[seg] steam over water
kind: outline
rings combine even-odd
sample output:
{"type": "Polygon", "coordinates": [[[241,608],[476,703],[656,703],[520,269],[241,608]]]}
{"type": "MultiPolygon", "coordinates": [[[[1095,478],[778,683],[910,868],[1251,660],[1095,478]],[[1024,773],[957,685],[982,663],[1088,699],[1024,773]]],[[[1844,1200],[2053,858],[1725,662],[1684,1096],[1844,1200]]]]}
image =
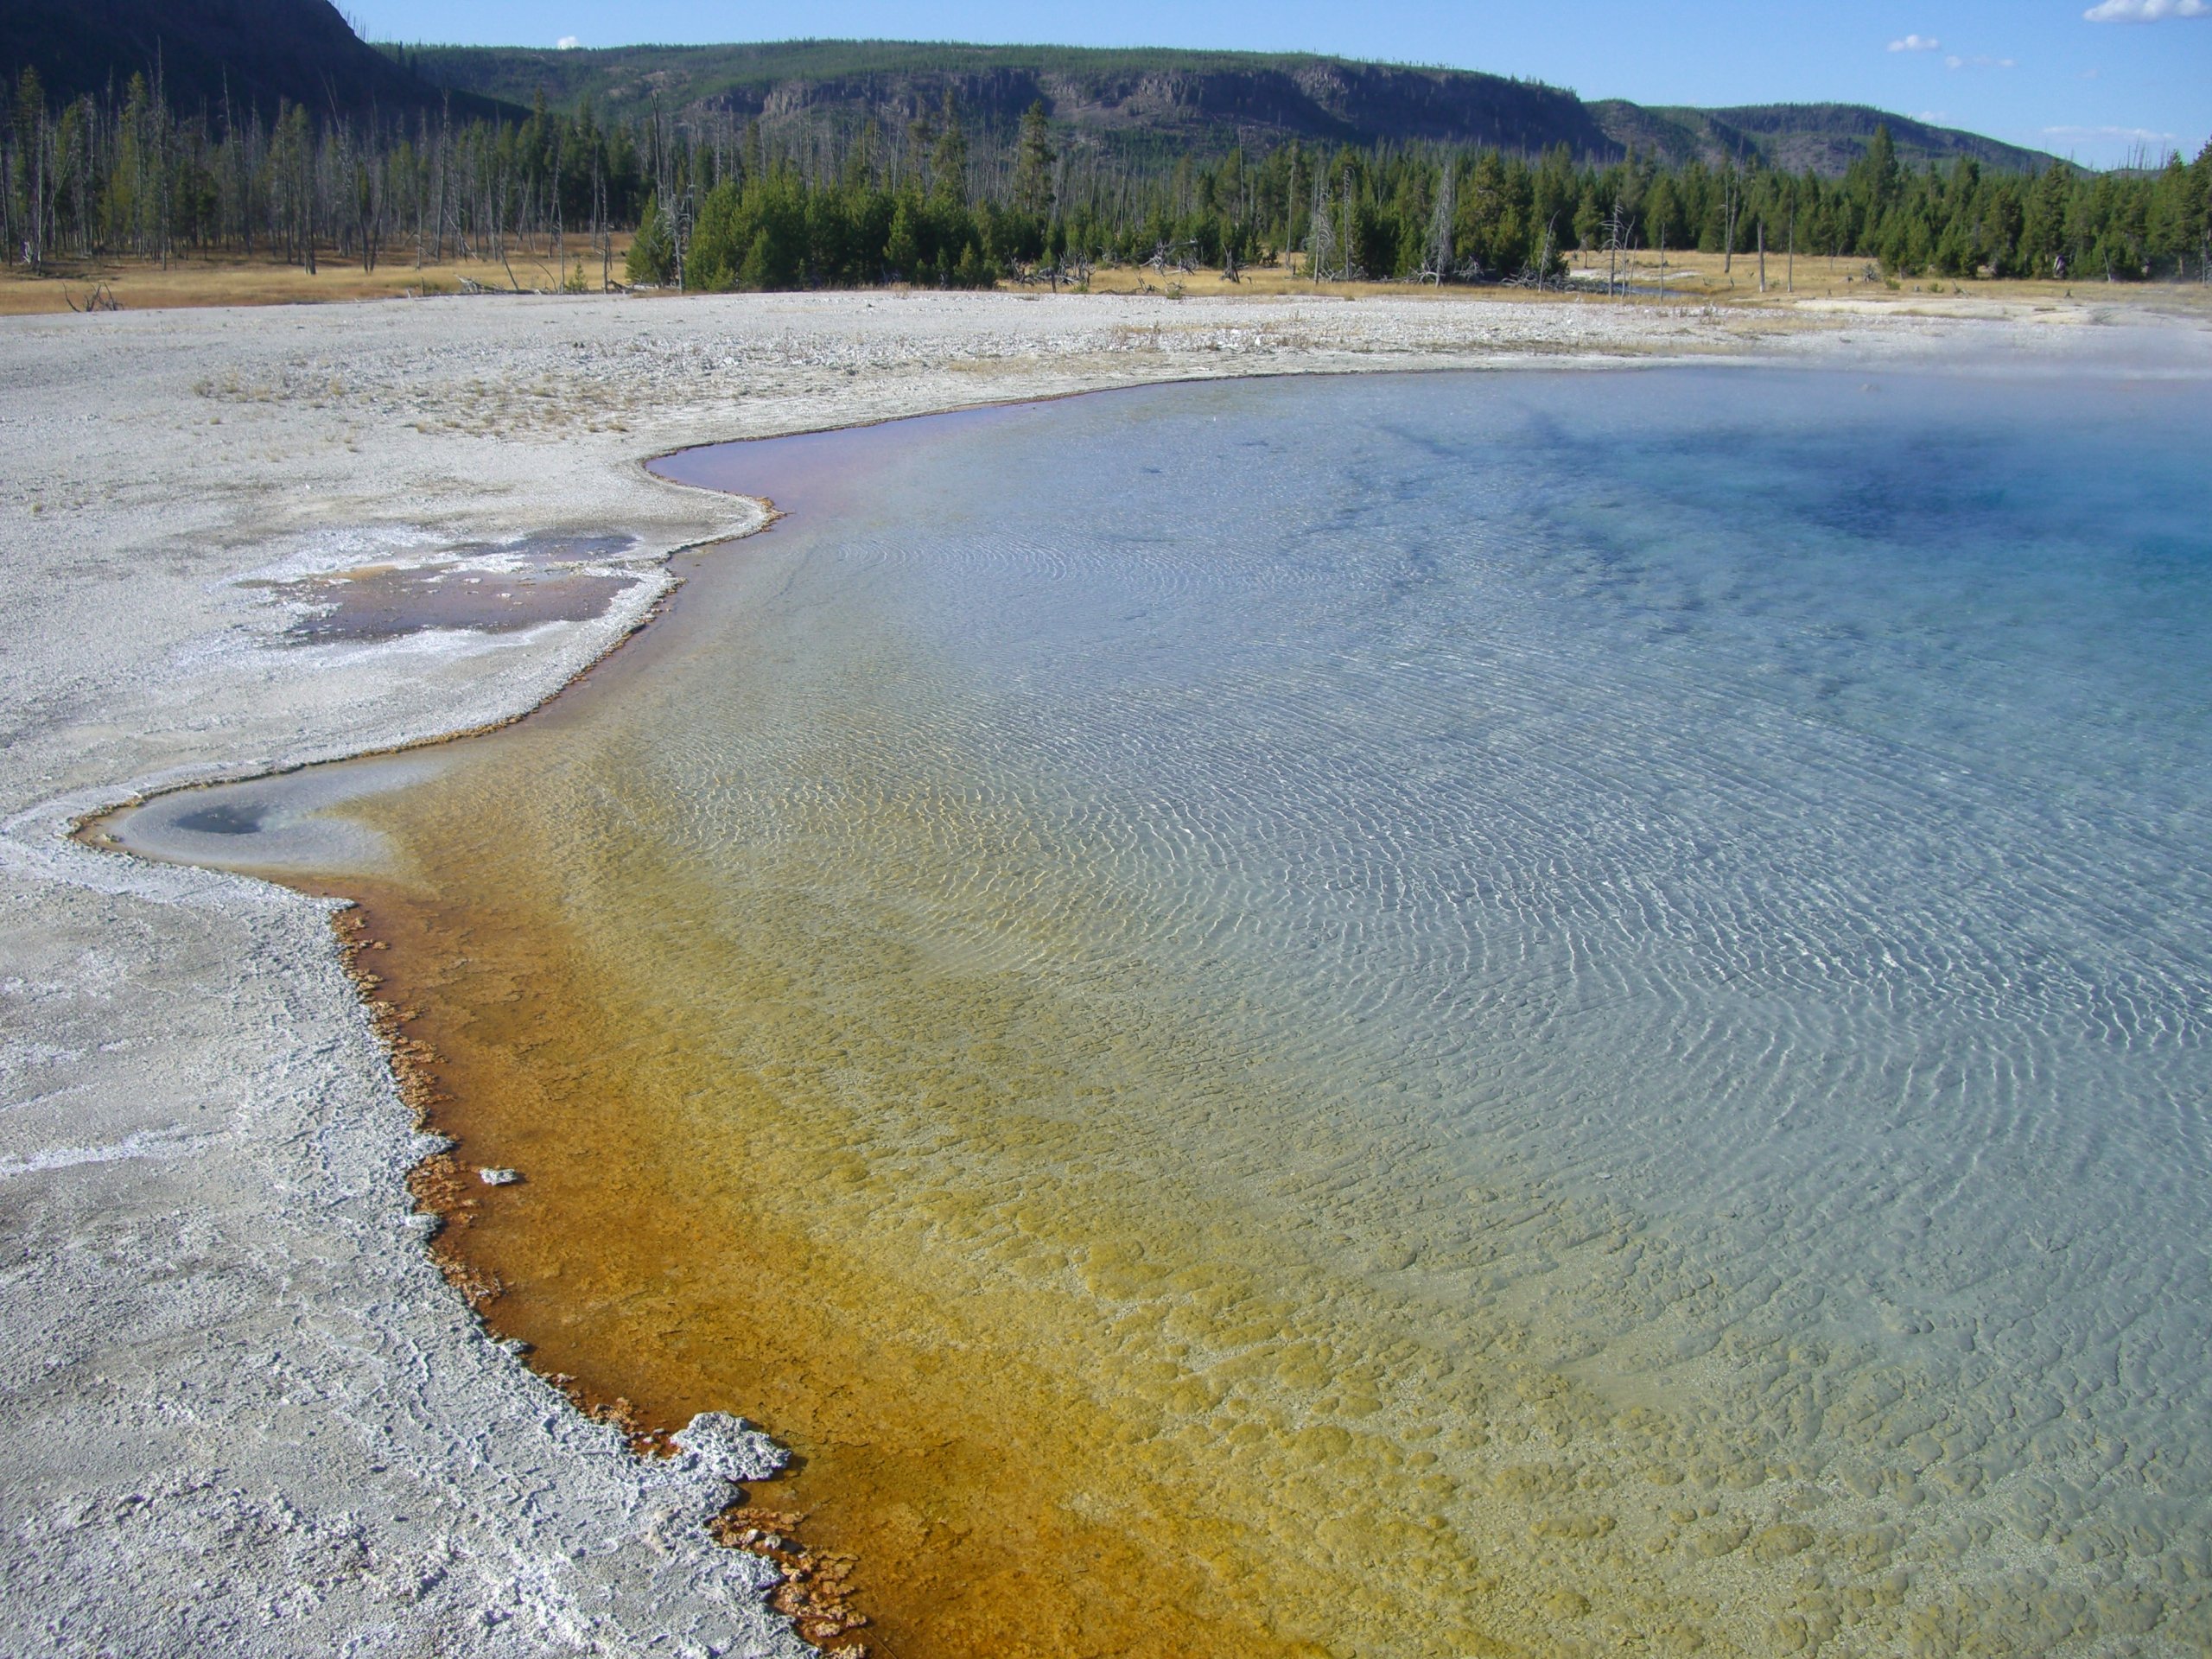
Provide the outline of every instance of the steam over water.
{"type": "MultiPolygon", "coordinates": [[[[1262,383],[1160,389],[859,435],[696,453],[667,468],[794,509],[767,537],[702,558],[675,614],[543,717],[453,749],[441,774],[385,795],[339,790],[455,955],[507,964],[455,1042],[533,1103],[524,1122],[478,1121],[464,1155],[531,1173],[478,1228],[525,1334],[668,1404],[749,1410],[805,1450],[909,1653],[1006,1635],[957,1584],[1014,1571],[1042,1628],[1075,1650],[1460,1652],[1491,1637],[1540,1650],[2200,1653],[2212,1642],[2212,392],[2201,384],[1674,371],[1262,383]],[[659,1313],[635,1318],[584,1215],[620,1207],[585,1163],[563,1174],[562,1111],[670,1152],[622,1177],[679,1220],[638,1256],[659,1313]]],[[[222,820],[226,861],[282,818],[283,785],[222,820]]],[[[471,972],[423,969],[443,1001],[469,1007],[471,972]]]]}

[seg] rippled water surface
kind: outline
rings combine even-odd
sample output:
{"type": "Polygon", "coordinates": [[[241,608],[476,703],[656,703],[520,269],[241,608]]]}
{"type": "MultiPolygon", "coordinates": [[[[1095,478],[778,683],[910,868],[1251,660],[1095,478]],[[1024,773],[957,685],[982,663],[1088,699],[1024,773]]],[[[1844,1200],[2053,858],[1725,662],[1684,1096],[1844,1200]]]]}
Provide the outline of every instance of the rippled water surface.
{"type": "MultiPolygon", "coordinates": [[[[677,458],[675,475],[775,497],[793,516],[756,541],[701,556],[672,613],[550,711],[378,789],[372,772],[300,809],[345,815],[358,890],[441,1071],[467,1161],[523,1167],[526,1182],[484,1195],[464,1244],[541,1360],[671,1419],[712,1404],[764,1419],[804,1456],[781,1503],[821,1548],[847,1548],[888,1653],[2204,1652],[2212,1640],[2212,1218],[2205,1023],[2212,1000],[2212,550],[2202,383],[1673,370],[1256,383],[1172,388],[677,458]]],[[[233,862],[283,819],[282,784],[218,825],[233,862]]]]}

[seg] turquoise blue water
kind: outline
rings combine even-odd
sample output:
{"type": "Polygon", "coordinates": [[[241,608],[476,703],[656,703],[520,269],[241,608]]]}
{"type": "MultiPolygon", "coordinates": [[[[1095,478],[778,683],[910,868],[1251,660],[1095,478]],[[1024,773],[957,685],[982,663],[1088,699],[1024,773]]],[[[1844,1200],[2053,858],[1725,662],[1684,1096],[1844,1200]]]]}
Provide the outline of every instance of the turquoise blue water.
{"type": "MultiPolygon", "coordinates": [[[[1031,1344],[1108,1402],[1186,1376],[1219,1383],[1157,1469],[1072,1421],[1052,1458],[1099,1471],[1083,1502],[1135,1533],[1176,1524],[1121,1494],[1187,1479],[1192,1514],[1300,1513],[1294,1477],[1230,1431],[1344,1421],[1382,1450],[1332,1491],[1433,1467],[1456,1493],[1433,1518],[1493,1574],[1495,1616],[1531,1642],[1578,1602],[1631,1633],[1707,1627],[1745,1651],[2202,1651],[2212,1635],[2212,385],[2159,377],[1713,369],[1258,381],[1158,389],[674,458],[672,476],[772,496],[793,514],[766,537],[699,561],[676,612],[546,716],[410,773],[253,785],[257,827],[390,787],[400,868],[542,884],[640,1007],[664,1007],[691,1111],[724,1074],[769,1077],[798,1116],[840,1102],[880,1184],[862,1204],[787,1183],[790,1203],[886,1276],[958,1260],[960,1306],[1022,1306],[1031,1344]],[[1254,1336],[1208,1333],[1128,1263],[1180,1271],[1183,1211],[1239,1217],[1203,1246],[1266,1286],[1339,1373],[1247,1364],[1254,1336]],[[1115,1266],[1052,1230],[1104,1172],[1165,1194],[1159,1216],[1116,1200],[1115,1266]],[[1096,1132],[1077,1173],[1052,1166],[1053,1117],[1096,1132]],[[1599,1407],[1545,1408],[1522,1364],[1568,1379],[1599,1407]],[[760,1028],[764,973],[787,1023],[760,1028]]],[[[1366,1563],[1352,1575],[1370,1651],[1405,1652],[1460,1592],[1366,1563]]],[[[1352,1608],[1300,1522],[1269,1548],[1352,1608]]]]}
{"type": "MultiPolygon", "coordinates": [[[[2054,1549],[2101,1583],[2202,1579],[2212,1496],[2212,394],[2202,382],[1716,370],[1316,381],[1159,390],[1012,414],[947,433],[872,476],[887,517],[845,503],[804,576],[893,617],[917,722],[954,727],[1055,861],[1080,865],[1115,896],[1082,921],[1096,949],[1172,961],[1205,1020],[1241,1030],[1318,1112],[1370,1116],[1418,1154],[1418,1195],[1370,1166],[1357,1201],[1403,1219],[1449,1177],[1598,1205],[1670,1265],[1656,1283],[1600,1281],[1556,1238],[1530,1243],[1499,1293],[1556,1362],[1611,1390],[1726,1421],[1740,1444],[1853,1443],[1866,1492],[1936,1503],[1926,1529],[1996,1578],[2054,1549]]],[[[757,464],[741,448],[684,458],[681,470],[736,486],[757,464]]],[[[1398,1285],[1447,1301],[1461,1280],[1398,1285]]]]}
{"type": "MultiPolygon", "coordinates": [[[[2157,1539],[2202,1566],[2212,1484],[2212,396],[2201,383],[1677,371],[1194,386],[1023,412],[939,442],[887,486],[897,522],[844,522],[817,556],[822,581],[866,587],[932,664],[916,696],[983,757],[1058,857],[1106,874],[1118,899],[1086,919],[1101,948],[1236,963],[1243,1026],[1306,1093],[1363,1103],[1457,1177],[1599,1194],[1715,1282],[1656,1306],[1631,1285],[1554,1286],[1535,1249],[1522,1295],[1572,1299],[1541,1322],[1563,1363],[1789,1438],[1840,1409],[1789,1346],[1818,1339],[1921,1408],[1866,1409],[1891,1464],[1980,1497],[2001,1487],[2016,1549],[2061,1537],[2117,1575],[2164,1571],[2157,1539]]],[[[743,479],[743,450],[690,463],[743,479]]]]}
{"type": "MultiPolygon", "coordinates": [[[[870,480],[882,518],[843,503],[800,578],[896,620],[899,646],[931,664],[914,695],[987,759],[1064,855],[1116,873],[1144,903],[1092,923],[1103,937],[1143,917],[1152,948],[1233,950],[1275,982],[1313,1063],[1388,1071],[1472,1165],[1510,1154],[1554,1176],[1630,1181],[1643,1205],[1757,1224],[1762,1249],[1866,1230],[1866,1250],[1826,1258],[1859,1296],[1916,1306],[1955,1276],[1982,1285],[2019,1224],[2067,1244],[2018,1262],[2023,1280],[2179,1310],[2205,1291],[2207,1000],[2212,994],[2212,475],[2202,452],[2212,399],[2202,385],[1725,371],[1251,384],[1141,392],[1004,415],[944,434],[870,480]]],[[[741,445],[675,465],[758,488],[758,454],[741,445]]],[[[2202,1341],[2201,1300],[2168,1336],[2202,1341]]]]}

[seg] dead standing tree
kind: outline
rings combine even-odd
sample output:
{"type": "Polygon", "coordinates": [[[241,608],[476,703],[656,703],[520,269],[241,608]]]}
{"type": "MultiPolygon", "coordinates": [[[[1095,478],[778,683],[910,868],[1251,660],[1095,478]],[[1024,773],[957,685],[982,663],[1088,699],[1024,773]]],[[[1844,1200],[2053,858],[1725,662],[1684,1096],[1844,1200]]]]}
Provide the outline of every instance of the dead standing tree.
{"type": "Polygon", "coordinates": [[[1741,187],[1735,157],[1730,157],[1724,175],[1724,275],[1732,274],[1732,256],[1738,216],[1741,207],[1741,187]]]}
{"type": "Polygon", "coordinates": [[[1441,164],[1436,200],[1433,208],[1419,279],[1433,285],[1457,276],[1454,244],[1457,213],[1456,192],[1457,163],[1448,156],[1441,164]]]}
{"type": "Polygon", "coordinates": [[[23,211],[18,229],[23,263],[35,271],[46,264],[46,224],[52,212],[54,162],[56,148],[48,116],[45,91],[35,69],[25,69],[19,85],[16,117],[19,163],[25,188],[23,211]]]}
{"type": "Polygon", "coordinates": [[[1197,243],[1189,240],[1177,241],[1161,240],[1157,243],[1152,253],[1144,263],[1144,266],[1164,275],[1172,270],[1179,274],[1191,274],[1197,269],[1197,243]]]}
{"type": "Polygon", "coordinates": [[[601,257],[601,293],[611,292],[612,238],[602,152],[595,147],[593,154],[594,238],[601,257]]]}
{"type": "Polygon", "coordinates": [[[1325,168],[1316,168],[1313,207],[1309,222],[1308,242],[1309,274],[1316,283],[1331,279],[1336,270],[1338,253],[1334,213],[1325,168]]]}
{"type": "Polygon", "coordinates": [[[1611,213],[1604,222],[1608,257],[1607,294],[1615,296],[1627,290],[1627,282],[1624,273],[1623,262],[1630,249],[1628,217],[1624,205],[1617,197],[1611,213]]]}
{"type": "Polygon", "coordinates": [[[1533,287],[1541,291],[1548,284],[1556,252],[1557,214],[1547,222],[1540,250],[1533,267],[1524,273],[1524,285],[1533,287]]]}

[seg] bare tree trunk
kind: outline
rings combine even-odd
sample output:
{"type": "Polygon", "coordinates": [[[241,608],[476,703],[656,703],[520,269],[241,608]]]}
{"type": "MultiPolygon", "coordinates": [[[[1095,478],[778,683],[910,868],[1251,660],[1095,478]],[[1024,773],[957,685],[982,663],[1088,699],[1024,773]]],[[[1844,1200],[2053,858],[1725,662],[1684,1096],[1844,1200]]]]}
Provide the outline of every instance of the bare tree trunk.
{"type": "Polygon", "coordinates": [[[447,224],[448,194],[452,153],[449,117],[442,112],[438,157],[435,171],[436,190],[436,238],[435,245],[435,260],[442,264],[445,257],[444,248],[447,224]]]}
{"type": "Polygon", "coordinates": [[[1326,279],[1334,264],[1334,217],[1324,171],[1317,169],[1315,179],[1315,196],[1308,232],[1309,276],[1317,283],[1326,279]]]}
{"type": "Polygon", "coordinates": [[[1456,159],[1446,156],[1442,164],[1440,182],[1427,240],[1421,279],[1434,285],[1453,274],[1456,267],[1454,238],[1456,214],[1456,159]]]}
{"type": "Polygon", "coordinates": [[[30,263],[35,268],[43,266],[46,245],[44,223],[48,187],[48,126],[45,108],[42,102],[35,113],[33,188],[30,219],[30,263]]]}
{"type": "Polygon", "coordinates": [[[170,168],[168,150],[168,109],[162,59],[157,46],[151,113],[157,141],[154,162],[157,180],[156,235],[161,268],[166,271],[168,264],[170,219],[170,168]]]}
{"type": "Polygon", "coordinates": [[[550,184],[552,214],[551,249],[556,276],[555,287],[556,291],[566,286],[563,207],[561,190],[562,147],[556,139],[553,151],[553,175],[550,184]]]}
{"type": "Polygon", "coordinates": [[[1763,296],[1766,293],[1765,253],[1764,234],[1764,221],[1762,218],[1758,226],[1758,292],[1763,296]]]}
{"type": "Polygon", "coordinates": [[[1732,249],[1738,203],[1735,168],[1732,161],[1729,166],[1725,190],[1724,274],[1732,274],[1732,249]]]}

